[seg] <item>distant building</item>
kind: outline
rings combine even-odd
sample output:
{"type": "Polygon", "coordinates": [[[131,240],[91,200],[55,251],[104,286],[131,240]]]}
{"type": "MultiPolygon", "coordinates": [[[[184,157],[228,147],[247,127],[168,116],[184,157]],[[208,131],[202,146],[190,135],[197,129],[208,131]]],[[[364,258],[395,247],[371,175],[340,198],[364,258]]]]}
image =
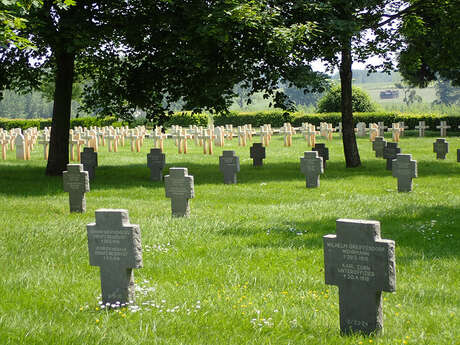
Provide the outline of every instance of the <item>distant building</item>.
{"type": "Polygon", "coordinates": [[[385,90],[380,92],[380,98],[383,99],[392,99],[399,98],[399,91],[397,90],[385,90]]]}

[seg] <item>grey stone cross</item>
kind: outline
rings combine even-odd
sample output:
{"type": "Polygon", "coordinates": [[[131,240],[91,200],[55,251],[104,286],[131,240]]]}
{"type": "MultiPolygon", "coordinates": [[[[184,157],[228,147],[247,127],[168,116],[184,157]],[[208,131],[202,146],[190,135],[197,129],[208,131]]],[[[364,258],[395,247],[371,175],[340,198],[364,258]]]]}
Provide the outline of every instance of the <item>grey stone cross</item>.
{"type": "Polygon", "coordinates": [[[445,159],[448,152],[448,142],[443,138],[438,138],[434,144],[433,142],[433,152],[437,153],[436,154],[436,158],[439,159],[445,159]]]}
{"type": "Polygon", "coordinates": [[[388,142],[384,149],[383,156],[383,158],[387,160],[386,163],[386,170],[392,170],[392,159],[396,159],[396,155],[401,152],[401,149],[397,147],[397,143],[395,142],[388,142]]]}
{"type": "Polygon", "coordinates": [[[323,162],[323,158],[319,156],[317,151],[304,151],[304,157],[300,157],[300,163],[301,171],[306,177],[306,188],[312,188],[319,187],[320,183],[320,174],[324,173],[323,162]]]}
{"type": "Polygon", "coordinates": [[[384,122],[378,122],[378,132],[379,130],[378,136],[384,137],[385,130],[389,127],[385,126],[384,122]]]}
{"type": "Polygon", "coordinates": [[[240,170],[240,166],[239,157],[235,155],[235,151],[223,151],[223,155],[219,157],[219,165],[220,169],[224,176],[224,184],[237,184],[237,174],[240,170]]]}
{"type": "Polygon", "coordinates": [[[95,175],[95,169],[98,165],[98,156],[97,152],[94,151],[94,148],[90,147],[85,147],[83,151],[80,156],[81,162],[83,165],[84,170],[88,172],[89,176],[89,180],[91,181],[94,179],[95,175]]]}
{"type": "Polygon", "coordinates": [[[317,151],[320,157],[322,157],[323,161],[323,168],[326,169],[326,161],[329,160],[329,150],[324,143],[316,143],[314,147],[315,148],[312,148],[313,151],[317,151]]]}
{"type": "Polygon", "coordinates": [[[437,129],[440,129],[440,136],[445,137],[447,136],[447,129],[449,129],[452,127],[447,125],[447,121],[440,121],[440,125],[436,126],[437,129]]]}
{"type": "Polygon", "coordinates": [[[154,181],[161,181],[163,177],[163,173],[162,172],[165,166],[165,154],[163,153],[162,152],[161,148],[155,148],[151,149],[149,154],[147,154],[147,167],[150,168],[151,174],[151,180],[154,181]]]}
{"type": "Polygon", "coordinates": [[[412,191],[412,179],[417,177],[417,161],[413,160],[411,154],[397,154],[397,158],[393,160],[392,165],[392,175],[397,178],[398,182],[398,192],[408,192],[412,191]]]}
{"type": "Polygon", "coordinates": [[[337,219],[336,224],[336,235],[330,234],[323,237],[324,247],[325,283],[339,286],[340,330],[346,334],[357,332],[368,334],[379,331],[383,329],[383,311],[381,291],[395,292],[396,287],[395,258],[395,241],[380,238],[380,222],[374,221],[343,219],[337,219]]]}
{"type": "Polygon", "coordinates": [[[86,211],[86,204],[85,193],[90,191],[89,183],[89,179],[88,172],[83,170],[83,164],[67,164],[67,171],[63,171],[63,183],[64,191],[69,193],[70,212],[79,212],[81,213],[86,211]]]}
{"type": "Polygon", "coordinates": [[[169,169],[169,175],[165,175],[165,185],[166,197],[171,198],[172,215],[177,217],[181,217],[188,216],[190,213],[189,199],[194,198],[194,181],[193,176],[188,176],[188,168],[173,167],[169,169]]]}
{"type": "Polygon", "coordinates": [[[424,137],[425,135],[425,129],[429,128],[430,127],[426,126],[425,121],[419,121],[419,125],[414,127],[419,130],[419,137],[424,137]]]}
{"type": "Polygon", "coordinates": [[[375,156],[378,157],[383,157],[384,149],[386,147],[387,143],[384,137],[379,136],[378,135],[372,143],[372,148],[375,152],[375,156]]]}
{"type": "Polygon", "coordinates": [[[250,156],[253,160],[253,166],[262,166],[263,164],[263,160],[266,157],[265,148],[262,144],[263,143],[255,143],[251,146],[250,151],[250,156]]]}
{"type": "Polygon", "coordinates": [[[134,299],[134,277],[133,268],[142,268],[142,258],[141,235],[139,225],[134,224],[130,224],[127,210],[119,209],[99,209],[95,211],[96,222],[87,225],[87,231],[90,266],[100,266],[100,273],[102,296],[102,302],[113,304],[119,303],[124,304],[134,299]]]}

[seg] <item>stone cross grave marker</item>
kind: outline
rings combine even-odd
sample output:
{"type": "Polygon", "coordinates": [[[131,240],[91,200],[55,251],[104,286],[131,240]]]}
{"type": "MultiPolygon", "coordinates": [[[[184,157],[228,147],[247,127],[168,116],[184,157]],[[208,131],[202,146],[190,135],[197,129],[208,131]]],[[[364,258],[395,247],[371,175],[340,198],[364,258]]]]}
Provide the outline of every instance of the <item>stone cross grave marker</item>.
{"type": "Polygon", "coordinates": [[[118,304],[125,304],[134,299],[134,277],[133,268],[142,268],[142,252],[140,227],[136,224],[130,224],[127,210],[119,209],[99,209],[95,211],[96,222],[87,225],[87,231],[90,266],[100,266],[100,273],[102,296],[102,303],[118,304]]]}
{"type": "Polygon", "coordinates": [[[320,157],[322,157],[323,161],[323,168],[326,169],[326,161],[329,160],[329,150],[324,143],[316,143],[313,149],[311,150],[316,151],[317,151],[320,157]]]}
{"type": "Polygon", "coordinates": [[[398,184],[398,192],[408,192],[412,191],[412,179],[417,177],[417,161],[413,160],[411,154],[397,154],[397,158],[393,160],[392,165],[392,175],[397,178],[398,184]]]}
{"type": "Polygon", "coordinates": [[[98,155],[95,151],[93,147],[85,147],[83,151],[80,156],[81,156],[81,164],[83,164],[83,166],[84,170],[88,172],[90,182],[91,181],[93,181],[95,176],[95,169],[98,165],[98,155]]]}
{"type": "Polygon", "coordinates": [[[67,164],[67,171],[63,171],[63,183],[64,191],[69,193],[69,198],[70,212],[79,212],[81,213],[86,211],[86,206],[85,193],[90,191],[89,182],[88,172],[83,170],[83,164],[67,164]]]}
{"type": "Polygon", "coordinates": [[[178,217],[184,217],[190,215],[190,210],[189,199],[194,198],[194,181],[193,176],[188,175],[188,168],[173,167],[169,169],[169,175],[165,175],[165,187],[166,197],[171,198],[172,215],[178,217]]]}
{"type": "Polygon", "coordinates": [[[404,136],[404,131],[407,129],[409,129],[409,126],[406,126],[404,122],[405,121],[401,121],[400,123],[399,121],[400,135],[400,136],[404,136]]]}
{"type": "Polygon", "coordinates": [[[424,137],[425,135],[425,129],[428,129],[429,127],[425,125],[425,121],[419,121],[419,125],[414,127],[419,130],[419,137],[424,137]]]}
{"type": "Polygon", "coordinates": [[[384,137],[377,136],[372,143],[372,148],[375,152],[375,156],[378,157],[383,157],[384,152],[384,148],[385,148],[387,144],[386,140],[385,141],[384,137]]]}
{"type": "Polygon", "coordinates": [[[367,132],[366,123],[364,122],[358,122],[356,126],[357,132],[357,136],[362,137],[366,136],[366,130],[367,132]]]}
{"type": "Polygon", "coordinates": [[[378,129],[379,131],[378,136],[384,137],[385,130],[389,127],[385,126],[384,122],[378,122],[378,129]]]}
{"type": "Polygon", "coordinates": [[[253,144],[250,149],[250,156],[253,160],[253,166],[262,166],[264,161],[262,160],[266,158],[266,150],[262,143],[253,143],[253,144]]]}
{"type": "Polygon", "coordinates": [[[224,176],[224,184],[237,184],[237,174],[240,170],[240,166],[239,157],[235,155],[235,151],[227,151],[223,151],[223,155],[219,157],[219,165],[220,169],[224,176]]]}
{"type": "Polygon", "coordinates": [[[383,158],[386,159],[386,170],[392,170],[392,161],[394,158],[395,160],[398,153],[401,153],[401,149],[396,145],[399,145],[395,142],[388,142],[384,148],[383,154],[383,158]]]}
{"type": "Polygon", "coordinates": [[[19,160],[26,160],[25,141],[25,139],[23,135],[22,134],[18,134],[15,139],[14,144],[15,142],[16,152],[16,159],[19,160]]]}
{"type": "Polygon", "coordinates": [[[438,138],[434,144],[433,142],[433,152],[437,153],[436,154],[436,158],[439,159],[445,159],[448,152],[448,142],[443,138],[438,138]]]}
{"type": "Polygon", "coordinates": [[[151,180],[154,181],[161,181],[163,177],[163,173],[162,172],[165,166],[165,154],[163,153],[162,152],[161,148],[151,148],[149,154],[147,154],[147,167],[150,169],[151,173],[151,180]]]}
{"type": "Polygon", "coordinates": [[[441,120],[440,125],[436,126],[437,129],[440,129],[440,136],[445,137],[447,136],[447,129],[449,129],[452,127],[447,125],[447,121],[442,121],[441,120]]]}
{"type": "Polygon", "coordinates": [[[325,283],[331,285],[337,285],[339,290],[340,328],[342,333],[347,334],[358,332],[369,334],[383,329],[383,311],[381,291],[395,292],[396,287],[395,258],[395,244],[393,240],[380,239],[380,222],[374,221],[343,219],[337,219],[336,224],[336,235],[330,234],[323,237],[324,247],[325,283]]]}
{"type": "Polygon", "coordinates": [[[323,158],[319,156],[317,151],[304,151],[304,157],[300,157],[300,163],[301,171],[306,177],[306,188],[314,188],[319,187],[320,183],[320,174],[324,173],[323,162],[323,158]]]}

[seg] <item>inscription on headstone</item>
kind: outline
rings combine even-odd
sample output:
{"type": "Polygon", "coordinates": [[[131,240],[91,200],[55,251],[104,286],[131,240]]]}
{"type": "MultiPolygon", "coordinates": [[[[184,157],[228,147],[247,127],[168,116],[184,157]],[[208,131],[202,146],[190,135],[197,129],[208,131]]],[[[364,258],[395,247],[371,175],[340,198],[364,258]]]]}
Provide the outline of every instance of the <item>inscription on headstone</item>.
{"type": "Polygon", "coordinates": [[[433,152],[437,153],[436,154],[436,158],[439,159],[445,159],[448,152],[448,142],[443,138],[438,138],[434,144],[433,142],[433,152]]]}
{"type": "Polygon", "coordinates": [[[223,155],[219,157],[219,165],[220,169],[224,176],[224,184],[237,184],[237,174],[240,170],[240,166],[239,157],[235,155],[235,151],[223,151],[223,155]]]}
{"type": "Polygon", "coordinates": [[[339,289],[340,331],[346,334],[357,332],[368,334],[379,331],[383,329],[383,311],[381,291],[395,292],[396,287],[395,258],[395,241],[380,238],[380,222],[372,221],[345,219],[337,219],[336,224],[336,235],[329,234],[323,237],[324,247],[325,283],[332,285],[337,285],[339,289]]]}
{"type": "Polygon", "coordinates": [[[171,198],[172,215],[177,217],[181,217],[188,216],[190,213],[189,199],[194,198],[194,181],[193,176],[188,175],[188,168],[173,167],[169,169],[169,175],[165,175],[165,185],[166,197],[171,198]]]}
{"type": "Polygon", "coordinates": [[[417,177],[417,161],[413,160],[411,154],[397,154],[397,158],[393,160],[392,165],[392,175],[397,178],[398,184],[398,192],[408,192],[412,191],[412,179],[417,177]]]}
{"type": "Polygon", "coordinates": [[[89,180],[91,181],[94,179],[95,175],[95,169],[98,165],[98,156],[97,152],[95,152],[93,147],[85,147],[83,151],[80,156],[81,160],[82,165],[83,163],[84,170],[88,172],[89,176],[89,180]]]}
{"type": "Polygon", "coordinates": [[[69,198],[70,212],[79,212],[81,213],[86,211],[86,204],[85,193],[90,191],[89,183],[89,179],[88,172],[83,170],[83,164],[67,164],[67,171],[63,171],[63,183],[64,191],[69,193],[69,198]]]}
{"type": "Polygon", "coordinates": [[[264,161],[262,160],[266,158],[265,147],[261,144],[263,143],[255,143],[251,146],[250,151],[250,156],[253,160],[253,166],[262,166],[264,161]]]}
{"type": "Polygon", "coordinates": [[[135,224],[130,224],[127,210],[119,209],[99,209],[95,211],[96,217],[96,223],[87,224],[87,232],[90,266],[100,266],[100,272],[102,296],[102,302],[113,304],[119,303],[124,304],[134,299],[134,277],[133,268],[142,268],[142,253],[140,227],[135,224]]]}
{"type": "Polygon", "coordinates": [[[161,148],[155,148],[151,149],[149,154],[147,154],[147,167],[150,168],[151,174],[151,180],[154,181],[161,181],[163,177],[163,172],[162,172],[165,166],[165,154],[163,153],[162,152],[161,148]]]}
{"type": "Polygon", "coordinates": [[[301,171],[306,177],[306,188],[314,188],[319,187],[320,183],[320,174],[324,173],[323,162],[323,158],[319,156],[317,151],[304,151],[304,157],[300,158],[301,171]]]}

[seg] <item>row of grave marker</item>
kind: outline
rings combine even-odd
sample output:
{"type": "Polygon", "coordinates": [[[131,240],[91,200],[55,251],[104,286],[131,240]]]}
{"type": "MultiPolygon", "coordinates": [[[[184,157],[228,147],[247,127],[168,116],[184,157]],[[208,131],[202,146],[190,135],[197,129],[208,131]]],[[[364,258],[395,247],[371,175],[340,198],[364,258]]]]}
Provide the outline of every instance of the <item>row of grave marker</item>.
{"type": "MultiPolygon", "coordinates": [[[[82,164],[68,164],[68,170],[63,173],[64,191],[69,192],[69,203],[71,212],[84,212],[86,208],[85,194],[90,190],[89,181],[94,178],[97,164],[97,155],[92,148],[86,148],[82,154],[82,164]]],[[[412,179],[417,177],[417,161],[413,160],[411,154],[402,154],[396,143],[388,143],[381,137],[377,137],[373,144],[376,157],[386,158],[386,169],[392,171],[392,176],[397,178],[399,192],[412,192],[412,179]]],[[[188,175],[188,168],[171,167],[168,175],[164,177],[166,197],[171,198],[171,204],[172,214],[176,216],[187,216],[190,212],[189,199],[194,198],[194,183],[193,176],[188,175]]],[[[328,148],[323,144],[317,144],[313,151],[306,151],[300,159],[300,170],[305,175],[307,188],[315,188],[320,186],[320,174],[324,173],[329,155],[328,148]]],[[[235,151],[223,151],[223,155],[219,157],[219,167],[224,176],[224,184],[237,184],[237,174],[240,170],[239,157],[235,155],[235,151]]],[[[162,173],[165,166],[165,154],[159,149],[151,149],[151,152],[147,155],[148,165],[151,171],[151,179],[160,182],[163,178],[162,173]]],[[[263,158],[265,158],[265,148],[259,143],[255,143],[251,148],[251,157],[255,166],[262,165],[263,158]]],[[[444,139],[438,139],[434,144],[434,150],[438,153],[438,158],[443,159],[447,151],[447,144],[444,139]]]]}
{"type": "MultiPolygon", "coordinates": [[[[383,316],[382,291],[395,292],[396,286],[395,241],[380,238],[380,222],[339,218],[336,222],[336,234],[330,234],[323,237],[324,247],[324,261],[325,283],[329,285],[337,285],[339,289],[339,301],[340,329],[343,334],[351,334],[357,332],[369,334],[383,330],[383,316]]],[[[87,225],[87,234],[90,266],[99,266],[102,297],[102,303],[109,305],[124,305],[135,300],[134,269],[143,268],[143,263],[140,225],[130,223],[127,209],[98,209],[95,213],[96,222],[87,225]]]]}
{"type": "MultiPolygon", "coordinates": [[[[290,123],[286,123],[280,128],[274,131],[269,124],[262,125],[259,132],[254,131],[251,125],[238,126],[236,134],[232,125],[219,126],[215,127],[210,125],[206,128],[191,125],[188,129],[177,126],[172,126],[169,134],[163,132],[163,127],[156,127],[150,134],[144,125],[131,129],[126,126],[121,128],[105,127],[91,127],[90,129],[79,127],[69,130],[70,161],[80,160],[81,147],[85,146],[94,148],[97,153],[100,146],[107,146],[109,152],[118,152],[118,145],[125,146],[125,139],[130,141],[131,150],[139,153],[146,137],[154,140],[154,147],[162,149],[164,145],[163,141],[168,137],[173,139],[175,144],[178,148],[178,153],[188,153],[188,147],[187,140],[193,139],[196,145],[202,145],[204,154],[213,154],[213,144],[221,147],[224,146],[225,139],[232,140],[235,134],[238,138],[238,146],[246,146],[247,141],[251,141],[254,135],[260,135],[262,146],[269,146],[273,133],[278,133],[284,136],[284,146],[292,146],[292,137],[298,130],[304,136],[308,146],[314,147],[316,142],[316,136],[320,135],[328,140],[332,140],[332,134],[335,130],[341,133],[342,128],[341,123],[334,129],[330,123],[321,122],[319,127],[304,122],[300,128],[294,128],[290,123]],[[77,153],[75,157],[75,148],[77,153]]],[[[7,146],[13,151],[16,146],[16,158],[20,160],[29,160],[31,151],[36,143],[43,145],[44,159],[48,159],[48,151],[50,136],[50,128],[46,127],[40,134],[36,128],[29,128],[22,133],[20,128],[7,131],[0,129],[0,144],[2,148],[2,159],[6,159],[7,146]]],[[[393,123],[389,129],[383,122],[371,123],[367,129],[365,122],[359,122],[356,126],[355,130],[358,136],[365,136],[368,131],[370,140],[374,141],[376,136],[383,136],[386,129],[392,133],[393,141],[398,142],[400,137],[408,127],[403,122],[393,123]]],[[[441,121],[439,127],[441,136],[445,137],[449,128],[446,121],[441,121]]],[[[417,127],[420,136],[424,136],[426,127],[425,121],[420,121],[417,127]]]]}

